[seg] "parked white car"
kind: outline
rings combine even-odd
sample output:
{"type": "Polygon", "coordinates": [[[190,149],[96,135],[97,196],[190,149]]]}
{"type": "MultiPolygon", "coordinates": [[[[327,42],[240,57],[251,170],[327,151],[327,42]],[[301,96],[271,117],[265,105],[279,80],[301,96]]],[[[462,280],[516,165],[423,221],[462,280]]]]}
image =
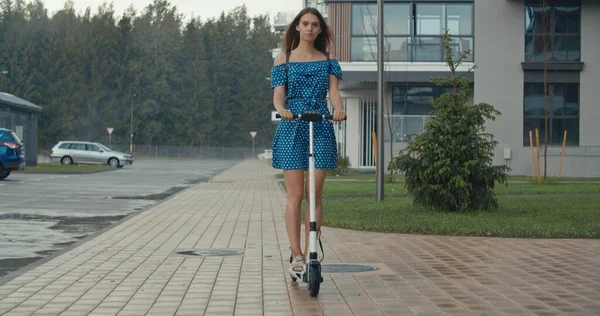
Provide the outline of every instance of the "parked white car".
{"type": "Polygon", "coordinates": [[[272,150],[268,149],[262,153],[258,155],[258,159],[262,160],[271,159],[272,159],[272,150]]]}
{"type": "Polygon", "coordinates": [[[126,165],[131,165],[133,162],[133,157],[130,155],[125,153],[114,151],[100,143],[95,142],[77,141],[59,141],[52,149],[50,156],[51,162],[59,162],[65,165],[76,164],[106,164],[116,168],[121,168],[126,165]]]}

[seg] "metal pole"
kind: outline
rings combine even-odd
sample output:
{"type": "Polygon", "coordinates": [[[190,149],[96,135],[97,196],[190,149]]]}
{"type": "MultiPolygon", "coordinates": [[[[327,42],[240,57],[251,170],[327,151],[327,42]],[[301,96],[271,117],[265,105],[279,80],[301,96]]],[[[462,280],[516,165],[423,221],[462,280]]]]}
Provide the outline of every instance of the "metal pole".
{"type": "Polygon", "coordinates": [[[383,0],[377,0],[378,31],[377,50],[378,56],[377,60],[378,64],[378,79],[377,86],[378,90],[377,93],[378,97],[377,112],[377,129],[376,133],[377,139],[377,201],[383,200],[384,196],[384,147],[383,140],[384,104],[384,82],[383,78],[384,68],[384,47],[383,43],[384,37],[383,0]]]}
{"type": "Polygon", "coordinates": [[[131,100],[131,104],[130,123],[130,154],[134,153],[133,152],[133,107],[134,97],[136,96],[135,92],[132,96],[131,100]]]}

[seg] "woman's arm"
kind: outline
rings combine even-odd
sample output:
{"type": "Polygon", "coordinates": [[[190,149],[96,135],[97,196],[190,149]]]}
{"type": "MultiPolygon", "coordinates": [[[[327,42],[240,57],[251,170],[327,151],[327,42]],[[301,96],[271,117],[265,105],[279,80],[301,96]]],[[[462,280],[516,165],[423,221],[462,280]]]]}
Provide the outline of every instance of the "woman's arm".
{"type": "MultiPolygon", "coordinates": [[[[276,110],[278,112],[282,119],[293,120],[293,116],[290,110],[285,108],[286,104],[286,84],[284,76],[286,75],[278,68],[277,72],[272,71],[272,76],[271,80],[274,86],[275,84],[273,95],[273,103],[276,110]],[[276,78],[272,77],[276,74],[276,78]]],[[[273,68],[278,67],[282,67],[286,60],[286,55],[282,52],[275,58],[273,68]]]]}
{"type": "MultiPolygon", "coordinates": [[[[284,109],[285,111],[285,85],[279,85],[274,88],[273,97],[273,103],[276,110],[277,111],[281,114],[284,109]]],[[[285,55],[282,51],[282,53],[278,54],[274,60],[274,64],[273,67],[277,66],[283,63],[285,63],[285,55]]]]}
{"type": "Polygon", "coordinates": [[[330,74],[329,79],[329,97],[335,111],[343,111],[342,100],[341,95],[339,89],[339,79],[335,76],[330,74]]]}
{"type": "MultiPolygon", "coordinates": [[[[329,97],[331,102],[333,106],[334,111],[333,115],[334,117],[334,121],[341,121],[345,119],[346,115],[344,111],[341,95],[339,89],[339,82],[342,75],[341,72],[341,68],[339,68],[339,64],[336,59],[334,64],[334,68],[329,76],[329,97]]],[[[336,58],[332,56],[331,59],[336,58]]]]}

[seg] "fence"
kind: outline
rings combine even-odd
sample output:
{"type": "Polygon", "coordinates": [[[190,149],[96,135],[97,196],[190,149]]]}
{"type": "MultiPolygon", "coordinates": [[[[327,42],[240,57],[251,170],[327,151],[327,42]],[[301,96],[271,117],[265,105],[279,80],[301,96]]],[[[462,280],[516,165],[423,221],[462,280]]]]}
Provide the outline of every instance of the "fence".
{"type": "MultiPolygon", "coordinates": [[[[255,147],[254,150],[250,147],[236,147],[214,146],[169,146],[147,145],[134,145],[133,152],[135,158],[153,157],[166,158],[182,158],[203,159],[212,160],[216,159],[225,160],[234,160],[255,158],[266,149],[271,148],[255,147]]],[[[111,149],[127,153],[129,152],[129,145],[110,145],[111,149]]]]}

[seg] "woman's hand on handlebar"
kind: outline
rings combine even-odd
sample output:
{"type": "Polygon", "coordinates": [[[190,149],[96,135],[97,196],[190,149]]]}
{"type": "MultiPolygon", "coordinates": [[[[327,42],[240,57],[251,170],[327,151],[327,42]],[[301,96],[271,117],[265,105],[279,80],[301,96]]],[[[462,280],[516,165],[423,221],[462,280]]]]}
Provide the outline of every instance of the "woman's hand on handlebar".
{"type": "Polygon", "coordinates": [[[287,109],[278,109],[277,111],[281,117],[282,119],[287,120],[294,120],[293,115],[291,111],[287,109]]]}
{"type": "Polygon", "coordinates": [[[331,121],[338,122],[343,121],[346,117],[346,113],[342,110],[335,110],[333,114],[333,120],[331,121]]]}

